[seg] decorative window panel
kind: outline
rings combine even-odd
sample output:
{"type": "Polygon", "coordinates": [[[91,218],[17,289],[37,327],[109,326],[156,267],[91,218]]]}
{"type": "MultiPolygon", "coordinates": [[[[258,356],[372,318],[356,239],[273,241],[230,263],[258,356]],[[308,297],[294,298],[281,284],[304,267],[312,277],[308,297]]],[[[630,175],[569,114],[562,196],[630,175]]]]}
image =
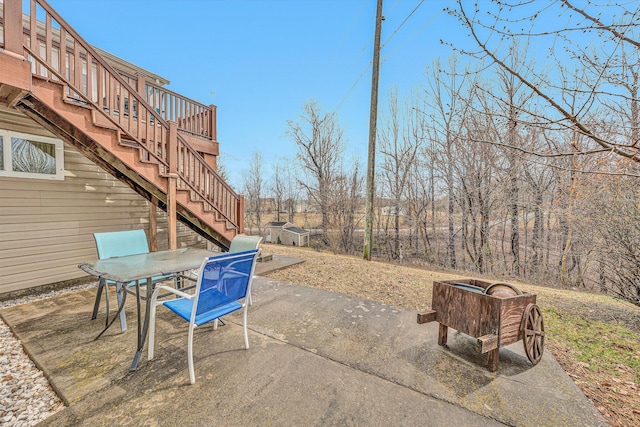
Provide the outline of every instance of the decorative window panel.
{"type": "Polygon", "coordinates": [[[62,141],[56,139],[33,135],[25,134],[4,130],[0,130],[0,176],[7,176],[40,179],[64,180],[64,147],[62,141]]]}

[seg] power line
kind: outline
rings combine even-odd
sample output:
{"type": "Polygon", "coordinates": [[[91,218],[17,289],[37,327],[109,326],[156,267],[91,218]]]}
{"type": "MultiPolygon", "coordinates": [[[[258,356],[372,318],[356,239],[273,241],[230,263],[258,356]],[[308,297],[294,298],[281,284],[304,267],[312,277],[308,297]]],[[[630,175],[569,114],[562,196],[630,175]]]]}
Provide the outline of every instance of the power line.
{"type": "MultiPolygon", "coordinates": [[[[429,26],[441,15],[445,12],[445,10],[450,4],[454,2],[454,0],[451,0],[448,5],[444,8],[440,10],[441,11],[430,18],[425,24],[416,31],[399,46],[390,54],[383,59],[382,64],[392,57],[408,43],[429,26]]],[[[387,42],[390,40],[388,38],[387,42]]]]}
{"type": "Polygon", "coordinates": [[[356,80],[351,87],[347,92],[338,105],[334,111],[335,114],[342,106],[351,94],[359,82],[368,72],[371,66],[372,62],[373,61],[369,61],[368,65],[358,78],[356,80]]]}
{"type": "MultiPolygon", "coordinates": [[[[388,56],[383,59],[381,66],[398,51],[427,27],[432,24],[434,20],[444,12],[444,9],[435,15],[428,21],[417,31],[408,38],[402,45],[397,48],[388,56]]],[[[366,67],[347,92],[333,112],[335,113],[339,110],[349,97],[362,78],[367,74],[372,64],[370,60],[366,67]]],[[[424,0],[421,0],[417,5],[405,18],[381,47],[381,49],[393,38],[407,21],[411,18],[424,2],[424,0]]],[[[394,7],[399,3],[397,1],[394,5],[394,7]]],[[[449,4],[453,2],[452,0],[449,4]]],[[[362,54],[362,50],[360,54],[362,54]]]]}
{"type": "MultiPolygon", "coordinates": [[[[358,19],[361,15],[363,11],[366,4],[366,0],[362,0],[360,6],[355,15],[351,21],[348,27],[344,32],[341,38],[341,43],[344,43],[353,29],[358,19]]],[[[333,65],[338,54],[337,50],[334,50],[334,53],[332,57],[329,62],[333,65]]],[[[363,47],[356,57],[355,59],[362,55],[366,48],[364,45],[363,47]]]]}
{"type": "Polygon", "coordinates": [[[419,4],[415,7],[403,21],[394,31],[388,39],[382,44],[381,48],[384,48],[387,43],[391,40],[400,29],[411,17],[418,9],[424,2],[424,0],[421,0],[419,4]]]}

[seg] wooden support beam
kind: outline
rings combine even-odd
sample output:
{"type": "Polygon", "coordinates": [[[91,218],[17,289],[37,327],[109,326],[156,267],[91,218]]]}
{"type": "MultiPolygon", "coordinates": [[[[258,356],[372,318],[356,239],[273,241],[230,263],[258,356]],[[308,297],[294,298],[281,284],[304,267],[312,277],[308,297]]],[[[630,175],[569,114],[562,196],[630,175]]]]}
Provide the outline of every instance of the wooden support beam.
{"type": "Polygon", "coordinates": [[[481,347],[481,353],[485,353],[500,347],[499,346],[499,336],[494,334],[482,336],[476,339],[481,347]]]}
{"type": "Polygon", "coordinates": [[[12,108],[16,106],[29,92],[30,91],[20,89],[16,89],[12,91],[11,91],[9,95],[7,96],[6,101],[8,107],[12,108]]]}
{"type": "Polygon", "coordinates": [[[169,176],[167,200],[168,202],[167,206],[168,222],[168,241],[169,249],[177,249],[177,222],[176,201],[177,175],[171,175],[169,176]]]}
{"type": "Polygon", "coordinates": [[[169,166],[167,200],[168,230],[168,241],[169,249],[177,249],[177,232],[176,195],[178,175],[177,172],[178,151],[177,136],[177,123],[173,121],[169,122],[168,147],[168,151],[167,155],[169,166]]]}
{"type": "Polygon", "coordinates": [[[149,232],[148,230],[149,247],[151,252],[154,252],[158,250],[157,233],[157,211],[156,207],[157,203],[157,199],[154,198],[148,203],[149,207],[149,232]]]}

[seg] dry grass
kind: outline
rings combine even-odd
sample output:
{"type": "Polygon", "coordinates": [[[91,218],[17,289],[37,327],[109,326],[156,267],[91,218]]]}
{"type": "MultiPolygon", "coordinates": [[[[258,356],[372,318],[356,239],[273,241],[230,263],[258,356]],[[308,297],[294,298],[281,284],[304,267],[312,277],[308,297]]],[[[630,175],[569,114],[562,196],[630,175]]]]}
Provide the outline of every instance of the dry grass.
{"type": "MultiPolygon", "coordinates": [[[[544,287],[518,282],[518,286],[523,290],[537,295],[538,305],[542,308],[548,333],[547,348],[610,424],[614,426],[640,426],[640,308],[604,296],[544,287]]],[[[415,268],[378,261],[366,262],[357,257],[316,252],[306,248],[294,248],[277,245],[263,245],[263,253],[305,259],[304,263],[268,274],[272,278],[295,284],[318,288],[418,310],[424,310],[430,308],[433,281],[463,278],[464,274],[415,268]]]]}

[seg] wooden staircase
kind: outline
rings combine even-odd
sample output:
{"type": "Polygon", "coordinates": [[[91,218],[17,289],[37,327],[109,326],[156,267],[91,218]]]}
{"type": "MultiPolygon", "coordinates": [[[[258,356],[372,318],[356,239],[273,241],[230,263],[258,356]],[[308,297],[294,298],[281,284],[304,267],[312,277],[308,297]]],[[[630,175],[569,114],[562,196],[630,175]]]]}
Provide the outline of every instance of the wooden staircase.
{"type": "MultiPolygon", "coordinates": [[[[128,185],[141,196],[168,213],[170,223],[179,220],[204,237],[221,247],[227,248],[235,235],[243,231],[243,198],[235,193],[214,170],[217,145],[215,138],[215,107],[202,105],[147,81],[143,74],[133,75],[117,70],[67,24],[44,0],[30,0],[30,14],[24,17],[18,0],[3,4],[4,52],[0,71],[22,68],[22,73],[29,73],[28,80],[18,78],[16,82],[3,79],[0,83],[0,101],[23,112],[45,128],[73,146],[88,158],[128,185]]],[[[170,230],[170,246],[175,246],[175,235],[172,243],[170,230]]]]}

